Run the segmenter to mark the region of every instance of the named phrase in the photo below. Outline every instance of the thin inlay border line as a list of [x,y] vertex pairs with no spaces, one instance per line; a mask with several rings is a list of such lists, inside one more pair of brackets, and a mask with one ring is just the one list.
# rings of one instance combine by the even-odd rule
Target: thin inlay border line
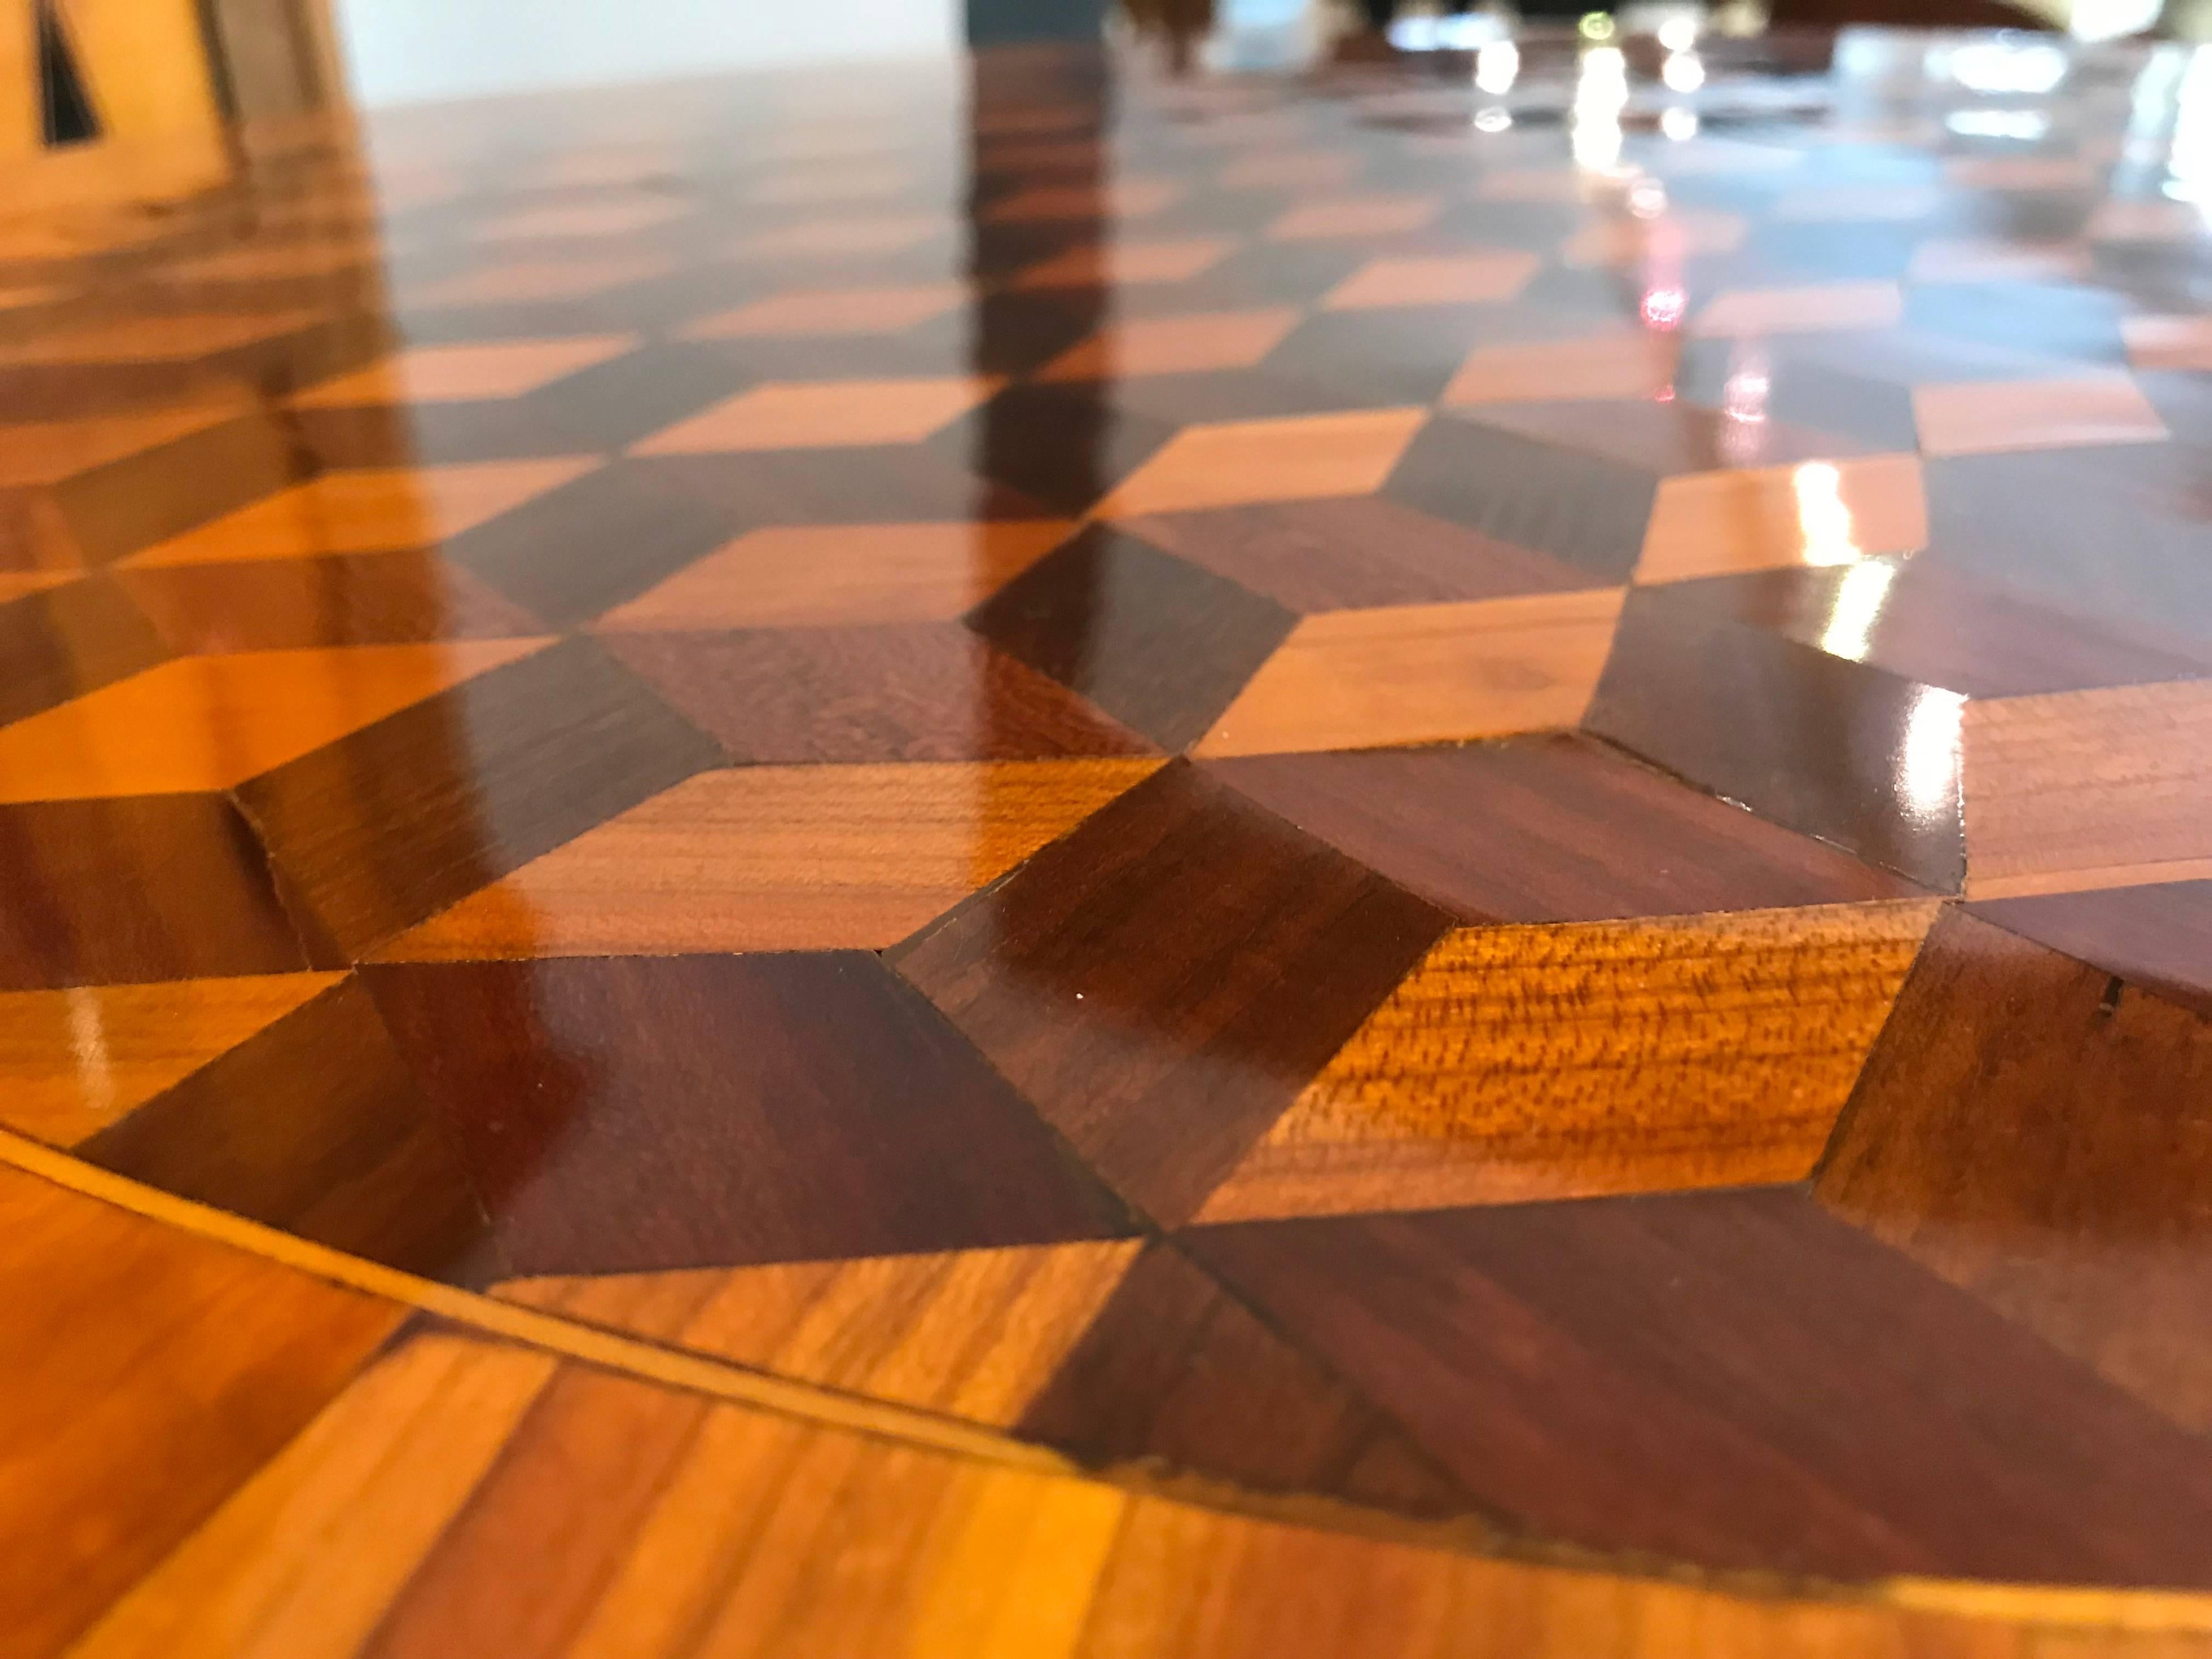
[[2022,1626],[2142,1634],[2212,1634],[2212,1594],[2071,1588],[1904,1576],[1854,1586],[1746,1572],[1714,1572],[1644,1562],[1612,1563],[1571,1546],[1498,1538],[1485,1526],[1474,1539],[1465,1523],[1413,1523],[1323,1498],[1271,1498],[1206,1480],[1135,1468],[1090,1469],[1056,1452],[935,1413],[786,1378],[601,1329],[382,1266],[95,1168],[14,1132],[0,1127],[0,1164],[172,1228],[415,1310],[478,1335],[520,1344],[594,1367],[807,1422],[922,1449],[1049,1476],[1097,1481],[1220,1511],[1395,1539],[1436,1550],[1620,1577],[1669,1582],[1741,1599],[1844,1606],[1870,1604]]

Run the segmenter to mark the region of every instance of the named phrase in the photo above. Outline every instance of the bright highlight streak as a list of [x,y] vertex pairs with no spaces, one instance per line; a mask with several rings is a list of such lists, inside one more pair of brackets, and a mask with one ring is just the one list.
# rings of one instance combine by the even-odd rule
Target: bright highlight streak
[[1884,562],[1870,561],[1854,565],[1841,579],[1819,641],[1820,650],[1852,661],[1863,661],[1871,648],[1871,635],[1881,614],[1898,568]]
[[1840,495],[1840,471],[1830,463],[1808,463],[1795,468],[1792,477],[1806,565],[1831,566],[1855,563],[1864,556],[1856,542],[1854,517]]
[[1474,83],[1481,92],[1500,96],[1512,88],[1519,74],[1521,61],[1517,46],[1509,40],[1492,43],[1482,47],[1477,55]]

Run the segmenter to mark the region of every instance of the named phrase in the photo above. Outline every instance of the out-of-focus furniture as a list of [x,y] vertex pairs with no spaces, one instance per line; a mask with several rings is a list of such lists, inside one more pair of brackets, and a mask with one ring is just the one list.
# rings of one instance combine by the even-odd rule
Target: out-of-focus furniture
[[279,125],[344,106],[343,82],[324,0],[0,0],[0,219],[83,209],[172,199],[212,187],[231,175],[239,135],[258,123]]

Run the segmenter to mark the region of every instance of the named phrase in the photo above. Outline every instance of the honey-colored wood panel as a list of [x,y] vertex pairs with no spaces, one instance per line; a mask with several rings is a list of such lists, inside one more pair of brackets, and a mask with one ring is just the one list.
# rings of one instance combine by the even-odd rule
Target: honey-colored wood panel
[[1002,382],[996,377],[970,375],[898,380],[773,383],[756,386],[648,437],[631,447],[634,455],[660,456],[854,447],[919,442],[992,397]]
[[1543,263],[1539,256],[1527,251],[1502,249],[1469,255],[1385,258],[1370,261],[1324,296],[1321,302],[1323,310],[1363,310],[1397,307],[1496,302],[1513,299],[1534,276]]
[[779,339],[897,334],[955,309],[967,301],[967,290],[959,283],[948,282],[896,287],[796,291],[772,295],[692,324],[684,331],[687,337],[706,339],[766,337]]
[[1115,240],[1102,244],[1082,243],[1020,271],[1012,282],[1015,289],[1080,288],[1109,283],[1118,285],[1182,281],[1196,276],[1226,258],[1237,246],[1232,240],[1218,236],[1158,240]]
[[1304,617],[1192,751],[1207,757],[1334,750],[1474,738],[1574,726],[1586,711],[1607,660],[1626,590],[1607,588],[1467,602],[1328,613]]
[[1100,1482],[932,1452],[814,1425],[469,1337],[418,1336],[370,1370],[94,1624],[71,1659],[404,1659],[492,1651],[510,1659],[817,1659],[823,1654],[904,1655],[921,1659],[1253,1659],[1370,1653],[1384,1659],[1748,1659],[1803,1652],[1838,1659],[2203,1659],[2212,1647],[2188,1598],[2080,1595],[1902,1581],[1878,1597],[1820,1601],[1504,1560],[1132,1494]]
[[0,605],[17,598],[64,584],[75,579],[79,573],[64,569],[0,572]]
[[316,995],[339,976],[305,973],[0,994],[0,1123],[52,1144],[69,1146],[84,1139]]
[[134,565],[288,557],[434,545],[592,471],[596,463],[585,458],[488,463],[435,468],[373,470],[331,473],[274,495],[133,556]]
[[1928,543],[1929,529],[1920,461],[1912,455],[1885,455],[1777,467],[1689,473],[1661,480],[1636,573],[1638,582],[1668,581],[1753,570],[1850,563],[1863,556],[1917,551]]
[[1214,1512],[1148,1498],[1134,1501],[1102,1578],[1077,1659],[1771,1659],[1782,1655],[1856,1659],[2084,1659],[2093,1656],[2192,1656],[2212,1646],[2204,1637],[2097,1630],[2075,1634],[1862,1602],[1822,1602],[1727,1594],[1691,1584],[1483,1559]]
[[1119,1284],[1139,1246],[1133,1241],[1008,1248],[738,1269],[513,1281],[495,1292],[545,1310],[664,1340],[781,1375],[998,1425],[1012,1424],[1045,1384]]
[[0,1625],[11,1659],[41,1659],[60,1653],[118,1594],[171,1549],[337,1393],[404,1316],[404,1309],[150,1221],[13,1170],[0,1170],[0,1231],[9,1242],[0,1281]]
[[1449,933],[1349,1042],[1201,1209],[1201,1220],[1385,1210],[1803,1179],[1816,1162],[1936,910],[1932,902],[1905,902],[1614,923],[1467,929]]
[[214,143],[222,124],[194,0],[59,0],[58,11],[76,50],[79,67],[107,137],[125,141],[146,138]]
[[1152,775],[1160,761],[1137,758],[1042,762],[745,768],[702,774],[544,856],[386,946],[382,959],[424,961],[629,952],[888,947],[903,939]]
[[1680,354],[1679,337],[1621,328],[1594,337],[1530,343],[1489,343],[1476,347],[1465,359],[1441,398],[1447,406],[1517,402],[1647,398],[1670,390]]
[[918,1453],[613,1378],[568,1370],[546,1391],[423,1570],[394,1602],[362,1653],[384,1659],[495,1651],[510,1659],[590,1655],[804,1656],[890,1653],[1034,1659],[1069,1651],[1127,1499],[1110,1488]]
[[[573,337],[418,347],[319,384],[290,400],[298,408],[471,400],[519,397],[623,354],[637,343],[633,336],[606,335]],[[309,247],[307,252],[348,263],[356,257],[348,246],[324,249]],[[294,274],[264,268],[238,272],[247,276]],[[209,274],[204,263],[198,274]]]
[[1303,315],[1296,307],[1277,307],[1243,311],[1123,320],[1078,343],[1041,370],[1036,377],[1042,382],[1112,380],[1135,376],[1246,368],[1258,363],[1297,326]]
[[[181,362],[232,348],[252,345],[303,329],[322,319],[318,313],[304,310],[271,310],[255,313],[126,316],[46,329],[0,343],[0,364],[81,365]],[[61,150],[38,163],[26,177],[47,178],[78,162],[122,165],[134,153],[127,147],[102,144]]]
[[41,148],[43,123],[31,0],[8,0],[0,25],[0,166],[8,174],[0,216],[43,216],[22,223],[54,253],[139,238],[146,229],[105,210],[115,203],[149,201],[191,193],[222,183],[231,167],[194,0],[58,0],[54,10],[100,125],[99,140],[52,151]]
[[216,393],[181,407],[47,421],[15,422],[0,428],[0,486],[48,485],[210,427],[246,408],[243,395],[234,399]]
[[1121,484],[1094,510],[1100,518],[1126,517],[1275,500],[1298,500],[1366,494],[1381,487],[1427,416],[1422,409],[1397,409],[1194,426],[1182,431]]
[[454,685],[538,650],[550,641],[541,638],[264,652],[177,659],[0,730],[0,802],[187,793],[224,789],[261,774]]
[[70,1659],[341,1659],[353,1654],[498,1455],[556,1368],[551,1355],[434,1333],[419,1336],[374,1365],[106,1613],[70,1651]]
[[38,54],[33,0],[0,0],[0,167],[28,161],[39,153],[42,139],[42,115]]
[[602,618],[602,628],[683,629],[860,624],[952,620],[965,614],[1067,538],[1075,528],[1067,520],[1025,520],[961,523],[769,527],[750,532]]
[[2212,872],[2212,681],[2184,681],[1967,702],[1961,731],[1968,896],[1992,898],[2184,878]]

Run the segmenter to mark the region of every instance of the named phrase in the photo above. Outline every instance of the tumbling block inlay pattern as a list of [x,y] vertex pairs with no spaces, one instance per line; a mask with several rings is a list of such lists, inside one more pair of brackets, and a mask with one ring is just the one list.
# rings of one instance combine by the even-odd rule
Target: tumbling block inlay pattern
[[1477,928],[1449,934],[1342,1049],[1201,1209],[1200,1221],[1323,1212],[1417,1209],[1681,1187],[1748,1185],[1804,1178],[1819,1158],[1935,913],[1931,902],[1906,902],[1563,927]]
[[258,775],[459,683],[542,649],[544,639],[354,647],[337,651],[278,651],[180,659],[0,731],[0,801],[188,793],[224,789]]
[[335,981],[333,974],[291,974],[0,994],[0,1122],[19,1132],[62,1146],[79,1143],[318,995]]
[[884,948],[899,942],[1149,775],[1161,763],[1140,758],[981,764],[749,768],[704,773],[532,863],[386,946],[380,959],[424,961],[625,953]]
[[2212,681],[2191,681],[1974,702],[1968,704],[1963,734],[1968,893],[1978,898],[2176,879],[2212,873],[2212,775],[2201,757],[2212,716]]
[[326,381],[293,398],[296,407],[317,407],[371,404],[422,403],[518,397],[620,355],[637,343],[633,337],[611,336],[476,345],[416,347],[383,363]]
[[1011,1425],[1042,1390],[1121,1282],[1139,1248],[1133,1241],[965,1250],[724,1270],[517,1280],[496,1288],[495,1294],[600,1325],[629,1331],[772,1372],[992,1424]]
[[274,559],[432,545],[470,530],[592,471],[593,463],[580,459],[487,463],[441,469],[329,473],[135,555],[133,564],[161,565],[214,561]]
[[[1226,7],[1210,41],[1129,38],[251,121],[214,189],[117,216],[15,204],[0,258],[0,1644],[25,1659],[392,1659],[957,1655],[962,1659],[2212,1659],[2212,1238],[2206,1235],[2212,854],[2202,770],[2212,676],[2207,222],[2186,185],[2185,56],[2143,43],[1711,33],[1671,56],[1627,8],[1608,46],[1536,20],[1466,55],[1267,31]],[[113,138],[40,161],[55,178],[138,162],[126,58],[191,64],[189,6],[70,0],[53,9]],[[2063,64],[2054,87],[1960,97],[1976,63]],[[27,74],[0,80],[0,127],[35,142]],[[274,61],[245,57],[226,93],[258,112]]]
[[1380,487],[1425,418],[1419,410],[1389,410],[1366,413],[1200,426],[1188,428],[1119,486],[1097,510],[1101,517],[1122,517],[1267,501],[1363,495]]
[[2160,416],[2130,378],[2116,375],[2037,381],[1970,382],[1916,387],[1912,397],[1923,451],[1931,455],[1967,455],[2000,452],[2160,441],[2169,434]]
[[707,627],[785,627],[951,620],[965,614],[1066,538],[1075,526],[1066,521],[1047,520],[933,524],[771,527],[753,532],[603,617],[602,627],[683,630]]
[[1910,455],[1871,457],[1769,468],[1684,474],[1662,480],[1635,575],[1640,582],[1656,582],[1757,569],[1845,563],[1864,556],[1917,552],[1929,543],[1927,513],[1919,459]]
[[1332,612],[1304,619],[1193,750],[1202,757],[1455,741],[1571,726],[1581,720],[1604,668],[1623,596],[1620,588],[1445,605]]
[[799,448],[834,448],[919,441],[991,396],[996,383],[987,379],[963,377],[869,382],[786,383],[759,386],[639,442],[631,453],[644,455],[674,455]]

